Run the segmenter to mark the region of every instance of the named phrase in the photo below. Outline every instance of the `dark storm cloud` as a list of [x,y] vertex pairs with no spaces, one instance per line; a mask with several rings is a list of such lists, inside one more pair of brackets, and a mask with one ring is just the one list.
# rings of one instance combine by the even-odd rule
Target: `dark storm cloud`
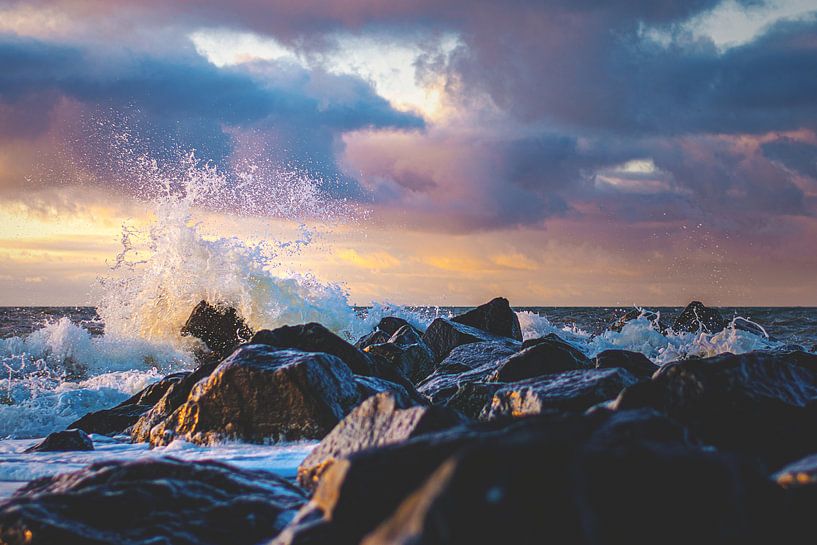
[[810,143],[799,141],[789,137],[783,137],[763,144],[762,147],[763,154],[771,160],[779,162],[787,168],[799,173],[804,176],[817,180],[817,145]]
[[232,138],[224,127],[258,130],[262,134],[275,133],[274,145],[287,150],[287,160],[329,177],[339,176],[333,160],[338,135],[345,131],[370,127],[409,129],[421,128],[424,122],[414,115],[396,111],[366,83],[356,77],[332,75],[288,64],[267,62],[246,66],[244,70],[220,69],[197,57],[159,58],[118,53],[107,55],[82,49],[8,37],[0,41],[0,139],[35,139],[50,129],[55,111],[66,98],[87,107],[85,119],[76,120],[84,127],[74,134],[74,145],[82,148],[83,156],[101,164],[110,158],[92,157],[109,133],[94,133],[94,125],[89,120],[102,120],[109,114],[135,134],[136,139],[155,158],[179,150],[196,149],[206,158],[217,163],[224,161],[232,151]]

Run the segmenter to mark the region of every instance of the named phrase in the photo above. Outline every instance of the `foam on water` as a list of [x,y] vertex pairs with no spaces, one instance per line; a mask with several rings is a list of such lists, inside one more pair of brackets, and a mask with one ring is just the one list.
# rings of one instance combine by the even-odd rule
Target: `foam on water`
[[628,322],[618,331],[606,330],[597,336],[574,326],[555,326],[544,316],[529,311],[517,312],[525,339],[534,338],[553,333],[574,345],[587,355],[593,357],[604,350],[619,349],[641,352],[657,364],[662,364],[691,357],[708,357],[727,352],[739,354],[757,350],[773,350],[782,347],[784,343],[770,339],[767,335],[753,333],[737,327],[740,322],[748,322],[756,327],[759,332],[764,332],[762,327],[742,317],[735,317],[722,332],[712,333],[701,331],[694,333],[668,331],[662,334],[655,320],[650,320],[644,311],[638,318]]

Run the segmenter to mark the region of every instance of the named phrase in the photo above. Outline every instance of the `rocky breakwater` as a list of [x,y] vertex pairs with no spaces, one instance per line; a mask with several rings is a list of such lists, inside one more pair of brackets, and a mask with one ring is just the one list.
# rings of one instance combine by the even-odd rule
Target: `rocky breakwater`
[[[521,342],[518,320],[505,299],[496,299],[459,317],[436,319],[424,332],[396,318],[385,320],[354,346],[315,323],[258,332],[222,360],[206,362],[194,372],[164,379],[125,404],[149,408],[128,430],[134,440],[160,445],[177,438],[205,444],[226,439],[260,442],[306,438],[322,440],[298,468],[298,485],[220,465],[165,460],[99,464],[80,471],[31,483],[0,507],[0,543],[21,543],[346,544],[574,543],[755,544],[800,542],[812,532],[809,514],[817,507],[817,355],[796,351],[758,352],[682,360],[659,367],[639,353],[610,349],[592,357],[554,334]],[[696,302],[672,327],[714,332],[726,322]]]

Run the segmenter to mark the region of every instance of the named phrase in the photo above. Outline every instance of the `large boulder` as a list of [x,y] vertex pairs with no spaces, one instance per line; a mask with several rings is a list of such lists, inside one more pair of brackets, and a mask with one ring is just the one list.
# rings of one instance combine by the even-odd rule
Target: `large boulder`
[[62,543],[76,545],[170,544],[179,545],[232,545],[236,543],[256,543],[273,538],[291,519],[305,499],[303,492],[283,479],[267,472],[242,470],[214,462],[193,462],[166,458],[121,462],[100,462],[78,471],[32,481],[0,506],[0,542],[9,545],[50,545]]
[[521,351],[500,362],[496,371],[490,377],[489,381],[506,382],[512,382],[549,374],[580,369],[588,369],[592,367],[592,362],[580,351],[555,335],[551,334],[534,341]]
[[651,410],[614,412],[601,410],[590,415],[540,416],[518,420],[505,427],[457,428],[380,448],[364,450],[337,461],[322,478],[311,500],[273,544],[331,543],[335,545],[402,543],[537,543],[544,542],[596,544],[621,543],[653,543],[686,544],[693,541],[719,543],[767,543],[771,536],[766,532],[771,516],[767,501],[775,486],[761,473],[734,458],[698,448],[679,424]]
[[368,448],[401,442],[416,436],[449,428],[463,422],[457,413],[442,407],[417,406],[389,392],[384,392],[371,397],[358,406],[336,426],[306,458],[298,467],[298,482],[307,489],[314,488],[322,475],[337,459]]
[[638,382],[637,378],[623,368],[601,369],[577,370],[543,376],[513,383],[498,389],[494,394],[490,404],[486,406],[482,416],[487,419],[494,419],[504,417],[517,417],[538,414],[547,411],[583,411],[602,402],[615,399],[624,388]]
[[383,317],[372,332],[359,339],[354,345],[361,350],[372,344],[377,344],[386,342],[402,328],[408,328],[417,335],[416,336],[421,337],[423,332],[418,329],[402,318],[396,317]]
[[805,353],[754,352],[740,355],[725,354],[709,358],[684,360],[664,365],[654,375],[651,381],[634,385],[624,390],[616,401],[618,409],[653,407],[682,422],[707,442],[724,449],[742,452],[755,456],[773,469],[817,450],[817,436],[813,432],[817,425],[817,356]]
[[364,351],[371,356],[384,362],[393,368],[413,384],[419,383],[433,372],[435,367],[434,356],[431,350],[416,331],[407,324],[396,331],[385,343],[367,345]]
[[699,301],[693,301],[688,305],[676,319],[672,327],[675,332],[697,332],[701,330],[711,333],[716,333],[721,331],[726,327],[727,323],[717,309],[707,307]]
[[41,442],[25,450],[26,453],[39,452],[72,451],[90,451],[94,450],[93,442],[89,436],[81,430],[77,429],[70,430],[51,433]]
[[773,542],[778,534],[768,509],[775,491],[763,474],[733,458],[687,446],[679,439],[670,442],[666,437],[673,433],[672,424],[657,415],[642,415],[642,419],[651,418],[653,422],[630,423],[629,429],[619,431],[617,443],[607,445],[605,425],[589,430],[579,422],[575,434],[554,427],[550,436],[531,437],[521,441],[495,442],[467,447],[449,458],[394,510],[393,514],[360,542],[364,545],[428,545],[442,543],[569,543],[595,545],[622,543],[684,545],[695,542],[738,545],[745,543],[758,544]]
[[464,344],[495,341],[504,342],[511,344],[516,341],[491,334],[480,329],[444,318],[436,318],[429,326],[423,335],[423,339],[430,348],[434,354],[435,362],[440,362],[448,356],[453,349]]
[[517,316],[510,306],[508,299],[496,298],[465,313],[452,318],[452,321],[480,329],[497,336],[514,338],[519,341],[523,340],[520,324]]
[[273,346],[279,349],[292,349],[307,352],[320,352],[330,354],[342,360],[354,373],[362,375],[374,375],[375,371],[370,357],[322,325],[314,322],[305,324],[290,326],[283,326],[273,330],[259,330],[252,338],[249,344],[261,344]]
[[233,351],[239,344],[248,340],[252,336],[252,332],[234,307],[222,305],[214,305],[202,300],[194,309],[181,330],[181,334],[193,336],[202,340],[209,349],[223,358]]
[[594,360],[595,367],[598,369],[607,369],[620,368],[625,369],[637,377],[644,378],[649,378],[659,367],[643,354],[639,352],[635,352],[624,350],[613,349],[603,351],[596,356]]
[[130,429],[131,441],[136,442],[149,442],[151,429],[166,419],[180,406],[186,401],[193,387],[200,381],[210,375],[220,362],[212,361],[200,366],[194,371],[181,376],[166,388],[162,396],[134,423]]
[[418,391],[436,404],[445,404],[463,385],[484,381],[489,375],[495,371],[499,362],[516,352],[519,343],[510,344],[502,340],[463,344],[453,349],[446,359],[439,363],[436,371],[418,385]]
[[205,379],[196,384],[185,402],[163,421],[152,427],[149,434],[151,445],[163,445],[177,438],[200,444],[209,444],[231,439],[263,443],[282,440],[321,439],[367,396],[385,390],[394,391],[408,399],[407,391],[392,383],[375,377],[359,377],[354,375],[346,364],[337,357],[324,353],[311,353],[294,350],[279,350],[264,344],[244,345],[226,359]]
[[145,388],[130,398],[110,409],[105,409],[86,414],[78,420],[70,424],[66,429],[77,429],[89,433],[94,433],[104,435],[116,435],[130,433],[132,428],[165,394],[169,390],[186,377],[189,373],[183,372],[169,375]]

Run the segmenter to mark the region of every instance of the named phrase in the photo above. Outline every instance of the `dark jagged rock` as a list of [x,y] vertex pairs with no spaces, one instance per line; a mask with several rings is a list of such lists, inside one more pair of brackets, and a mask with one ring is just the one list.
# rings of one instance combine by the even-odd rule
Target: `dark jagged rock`
[[614,399],[626,387],[636,383],[639,380],[625,369],[615,368],[568,371],[561,373],[548,375],[513,383],[497,390],[492,399],[490,404],[485,407],[482,417],[488,419],[525,416],[550,411],[583,411],[599,403]]
[[164,445],[178,437],[194,443],[209,444],[229,439],[238,439],[250,442],[262,442],[303,439],[322,439],[361,399],[360,389],[348,366],[337,357],[324,353],[310,353],[293,350],[279,350],[263,344],[249,344],[241,347],[215,369],[209,377],[196,385],[185,402],[166,419],[150,430],[151,445]]
[[26,453],[39,452],[72,451],[89,451],[94,450],[93,442],[89,436],[83,431],[78,429],[50,433],[43,441],[25,450]]
[[624,390],[615,403],[619,409],[654,407],[685,424],[705,441],[726,450],[733,450],[756,456],[773,469],[813,452],[817,452],[817,436],[813,432],[817,425],[817,356],[805,353],[753,352],[741,355],[725,354],[709,358],[685,360],[664,365],[656,372],[651,381],[635,385]]
[[653,543],[686,544],[712,538],[712,543],[768,543],[770,514],[768,499],[775,489],[762,473],[729,456],[696,448],[680,425],[652,410],[616,412],[600,411],[591,415],[529,417],[502,428],[458,428],[409,440],[404,443],[358,452],[333,464],[321,480],[311,502],[302,509],[294,521],[273,543],[284,544],[330,543],[334,545],[402,543],[534,543],[543,542],[600,544],[615,543]]
[[614,350],[606,350],[598,354],[595,359],[595,368],[602,369],[620,368],[625,369],[637,377],[644,378],[649,378],[659,367],[650,360],[642,353],[616,349]]
[[359,349],[362,350],[374,344],[379,344],[387,342],[391,336],[391,335],[384,331],[376,329],[362,337],[356,342],[354,346]]
[[486,405],[489,405],[494,395],[505,384],[493,382],[467,382],[459,385],[455,393],[445,401],[445,406],[458,411],[469,418],[478,419]]
[[648,310],[635,308],[627,312],[608,325],[606,329],[615,332],[620,332],[627,323],[642,316],[654,324],[654,326],[663,334],[670,328],[662,321],[661,321],[658,313]]
[[442,407],[413,406],[390,393],[380,393],[368,399],[356,408],[337,425],[305,459],[298,468],[298,482],[307,489],[315,488],[322,474],[338,459],[368,448],[400,442],[416,436],[449,428],[462,423],[462,419],[454,412]]
[[423,336],[423,340],[431,349],[435,357],[435,362],[440,362],[446,358],[454,348],[465,344],[481,342],[498,341],[503,341],[503,338],[465,324],[461,324],[445,318],[436,318],[429,326]]
[[496,370],[498,362],[515,353],[519,343],[508,343],[504,341],[490,341],[486,342],[472,343],[459,346],[452,350],[448,357],[438,364],[437,370],[418,386],[418,391],[427,397],[435,404],[444,404],[465,384],[482,381]]
[[501,337],[509,337],[522,342],[522,332],[518,318],[510,306],[508,300],[500,297],[496,298],[465,313],[452,318],[452,321],[480,329]]
[[354,373],[362,375],[371,375],[375,374],[372,361],[366,354],[320,324],[314,322],[292,326],[283,326],[274,330],[260,330],[251,339],[250,344],[262,344],[272,346],[281,349],[293,349],[308,352],[323,352],[340,358]]
[[498,382],[511,382],[559,372],[581,369],[588,369],[592,367],[592,362],[580,351],[554,335],[537,339],[535,343],[502,361],[495,372],[488,380]]
[[213,305],[205,301],[201,301],[194,309],[181,330],[181,335],[191,335],[203,341],[209,349],[223,357],[227,356],[241,343],[252,337],[252,332],[234,307]]
[[751,321],[741,317],[737,317],[732,320],[732,322],[734,329],[745,331],[753,334],[757,336],[773,340],[761,326]]
[[718,310],[713,308],[707,307],[698,301],[693,301],[688,305],[676,319],[672,327],[675,332],[696,332],[702,329],[707,332],[714,333],[721,331],[725,328],[727,324]]
[[81,430],[88,434],[93,433],[110,436],[128,433],[130,428],[145,414],[152,408],[148,405],[131,404],[98,411],[87,414],[78,420],[67,426],[67,429],[76,429]]
[[401,318],[395,317],[383,317],[372,332],[358,340],[355,346],[361,350],[372,344],[380,344],[386,342],[400,330],[404,328],[410,329],[418,338],[422,336],[423,332],[412,325],[407,321]]
[[492,443],[468,448],[451,457],[394,511],[393,515],[361,541],[361,545],[428,545],[440,543],[530,543],[541,542],[594,544],[630,543],[683,545],[691,542],[764,544],[777,535],[766,510],[775,491],[758,471],[726,456],[697,450],[677,443],[658,444],[639,436],[619,442],[616,449],[603,448],[594,437],[600,430],[585,437],[560,437],[561,443],[543,438],[521,444]]
[[434,357],[431,350],[411,326],[405,325],[399,329],[384,343],[370,345],[365,348],[365,352],[376,359],[381,360],[393,368],[413,384],[419,383],[434,371]]
[[214,462],[193,462],[166,458],[125,462],[101,462],[72,473],[66,473],[33,481],[0,506],[0,542],[10,545],[50,545],[62,543],[76,545],[123,545],[170,543],[177,545],[232,545],[236,543],[255,543],[273,538],[288,522],[305,499],[303,492],[283,479],[267,472],[242,470]]
[[[132,442],[149,442],[151,429],[166,419],[180,406],[185,402],[195,384],[210,375],[220,362],[216,361],[211,361],[200,366],[191,373],[187,373],[178,380],[173,381],[167,388],[161,398],[156,401],[133,425],[130,432]],[[169,378],[165,377],[163,381]]]

